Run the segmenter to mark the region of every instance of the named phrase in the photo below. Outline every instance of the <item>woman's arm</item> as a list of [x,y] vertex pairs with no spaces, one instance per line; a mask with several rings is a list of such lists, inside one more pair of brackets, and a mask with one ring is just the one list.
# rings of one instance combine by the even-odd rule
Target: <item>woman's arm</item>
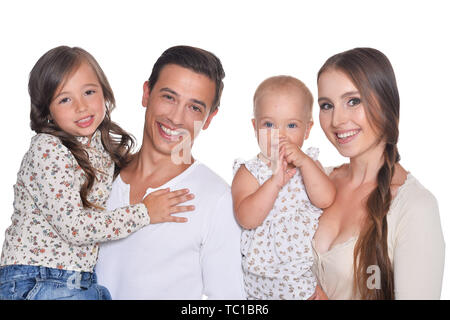
[[403,211],[399,222],[395,231],[394,250],[393,255],[394,277],[395,298],[400,300],[405,299],[440,299],[441,292],[445,258],[445,245],[440,221],[438,205],[436,200],[432,194],[424,189],[418,194],[410,194],[405,205],[399,209]]

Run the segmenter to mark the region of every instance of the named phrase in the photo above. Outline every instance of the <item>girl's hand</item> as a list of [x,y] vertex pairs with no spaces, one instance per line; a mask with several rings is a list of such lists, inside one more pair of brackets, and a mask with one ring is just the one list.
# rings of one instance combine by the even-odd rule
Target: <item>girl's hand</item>
[[314,294],[307,300],[329,300],[329,299],[320,286],[321,285],[317,285]]
[[278,162],[275,171],[270,179],[276,184],[279,189],[280,189],[294,176],[296,172],[295,168],[288,170],[287,167],[287,161],[283,158],[285,157],[283,152],[280,152]]
[[300,148],[300,147],[295,144],[290,142],[284,137],[280,137],[280,153],[284,152],[287,163],[291,164],[298,168],[300,168],[302,165],[307,156]]
[[172,214],[181,212],[192,211],[196,208],[192,205],[188,206],[179,206],[179,204],[190,200],[194,198],[194,194],[189,194],[189,189],[182,189],[174,191],[170,191],[169,188],[153,191],[143,199],[143,202],[147,208],[151,224],[166,222],[186,222],[188,218],[172,216]]

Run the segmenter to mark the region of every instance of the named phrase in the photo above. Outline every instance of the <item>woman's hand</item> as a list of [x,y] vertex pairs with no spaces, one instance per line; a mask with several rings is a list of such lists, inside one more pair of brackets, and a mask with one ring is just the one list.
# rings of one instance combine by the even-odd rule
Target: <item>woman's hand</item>
[[174,191],[170,191],[169,188],[153,191],[143,199],[143,202],[147,208],[151,224],[166,222],[186,222],[188,218],[172,216],[172,214],[181,212],[192,211],[196,208],[192,205],[188,206],[180,206],[179,204],[190,200],[194,198],[194,194],[189,194],[189,189],[182,189]]
[[329,300],[329,299],[320,286],[321,285],[317,285],[314,294],[307,300]]

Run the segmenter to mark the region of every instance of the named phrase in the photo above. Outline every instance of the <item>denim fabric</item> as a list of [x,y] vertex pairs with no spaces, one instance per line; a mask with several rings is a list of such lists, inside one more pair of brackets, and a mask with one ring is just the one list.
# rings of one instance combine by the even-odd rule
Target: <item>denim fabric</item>
[[0,267],[0,300],[111,300],[111,296],[108,290],[104,287],[97,284],[97,278],[95,273],[70,271],[37,266],[15,265]]

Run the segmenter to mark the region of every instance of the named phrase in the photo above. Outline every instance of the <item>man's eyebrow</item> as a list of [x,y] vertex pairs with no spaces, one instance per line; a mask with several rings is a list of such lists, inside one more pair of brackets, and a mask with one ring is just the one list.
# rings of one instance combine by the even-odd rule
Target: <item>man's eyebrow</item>
[[204,108],[205,112],[207,110],[206,103],[203,102],[203,101],[195,99],[191,99],[190,101],[196,104],[200,105]]
[[162,89],[161,87],[160,92],[168,92],[176,96],[179,96],[179,94],[173,90],[169,88],[165,87],[163,88]]
[[[178,97],[180,95],[177,92],[167,87],[165,87],[160,89],[160,92],[168,92]],[[206,110],[207,108],[206,103],[200,100],[196,99],[190,99],[190,101],[201,106]]]

